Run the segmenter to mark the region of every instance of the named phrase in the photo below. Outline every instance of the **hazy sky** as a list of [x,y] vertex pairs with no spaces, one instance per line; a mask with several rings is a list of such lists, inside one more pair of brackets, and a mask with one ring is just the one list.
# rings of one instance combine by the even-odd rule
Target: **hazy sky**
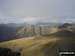
[[65,23],[66,22],[75,22],[75,0],[0,0],[0,23],[7,23],[11,22],[22,23],[26,22],[24,23],[29,23],[44,22],[57,22],[55,23],[59,22],[57,23],[61,22]]

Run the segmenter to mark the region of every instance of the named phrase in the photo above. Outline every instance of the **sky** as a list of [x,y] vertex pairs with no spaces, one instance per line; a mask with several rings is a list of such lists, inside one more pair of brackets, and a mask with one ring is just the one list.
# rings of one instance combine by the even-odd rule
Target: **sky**
[[46,22],[61,23],[74,23],[75,21],[75,0],[0,0],[0,23],[27,23],[34,24],[38,22]]

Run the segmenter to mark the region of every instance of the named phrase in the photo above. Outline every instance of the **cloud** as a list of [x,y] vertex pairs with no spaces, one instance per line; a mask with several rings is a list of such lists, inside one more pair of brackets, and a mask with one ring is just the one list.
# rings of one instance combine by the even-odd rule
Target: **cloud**
[[21,22],[37,22],[42,21],[42,22],[46,21],[47,23],[47,21],[54,22],[61,22],[62,19],[62,22],[70,22],[71,21],[72,22],[71,18],[72,19],[74,20],[75,18],[75,1],[73,0],[0,0],[0,22],[8,20],[8,23],[10,21],[11,23],[11,20],[15,22],[18,22],[16,21]]

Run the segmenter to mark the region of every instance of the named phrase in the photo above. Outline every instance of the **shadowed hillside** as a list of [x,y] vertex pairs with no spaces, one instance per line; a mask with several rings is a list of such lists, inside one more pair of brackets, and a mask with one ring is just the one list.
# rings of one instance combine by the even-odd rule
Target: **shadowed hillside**
[[67,30],[63,30],[59,31],[51,35],[52,36],[61,37],[65,38],[63,37],[68,37],[69,38],[74,37],[75,39],[75,33],[71,31]]

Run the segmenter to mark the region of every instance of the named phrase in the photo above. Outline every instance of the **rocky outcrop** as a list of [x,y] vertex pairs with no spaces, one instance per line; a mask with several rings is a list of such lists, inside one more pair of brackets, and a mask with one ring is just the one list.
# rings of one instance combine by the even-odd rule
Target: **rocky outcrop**
[[0,47],[0,56],[19,56],[22,55],[18,52],[14,52],[10,50],[12,49],[4,48]]

